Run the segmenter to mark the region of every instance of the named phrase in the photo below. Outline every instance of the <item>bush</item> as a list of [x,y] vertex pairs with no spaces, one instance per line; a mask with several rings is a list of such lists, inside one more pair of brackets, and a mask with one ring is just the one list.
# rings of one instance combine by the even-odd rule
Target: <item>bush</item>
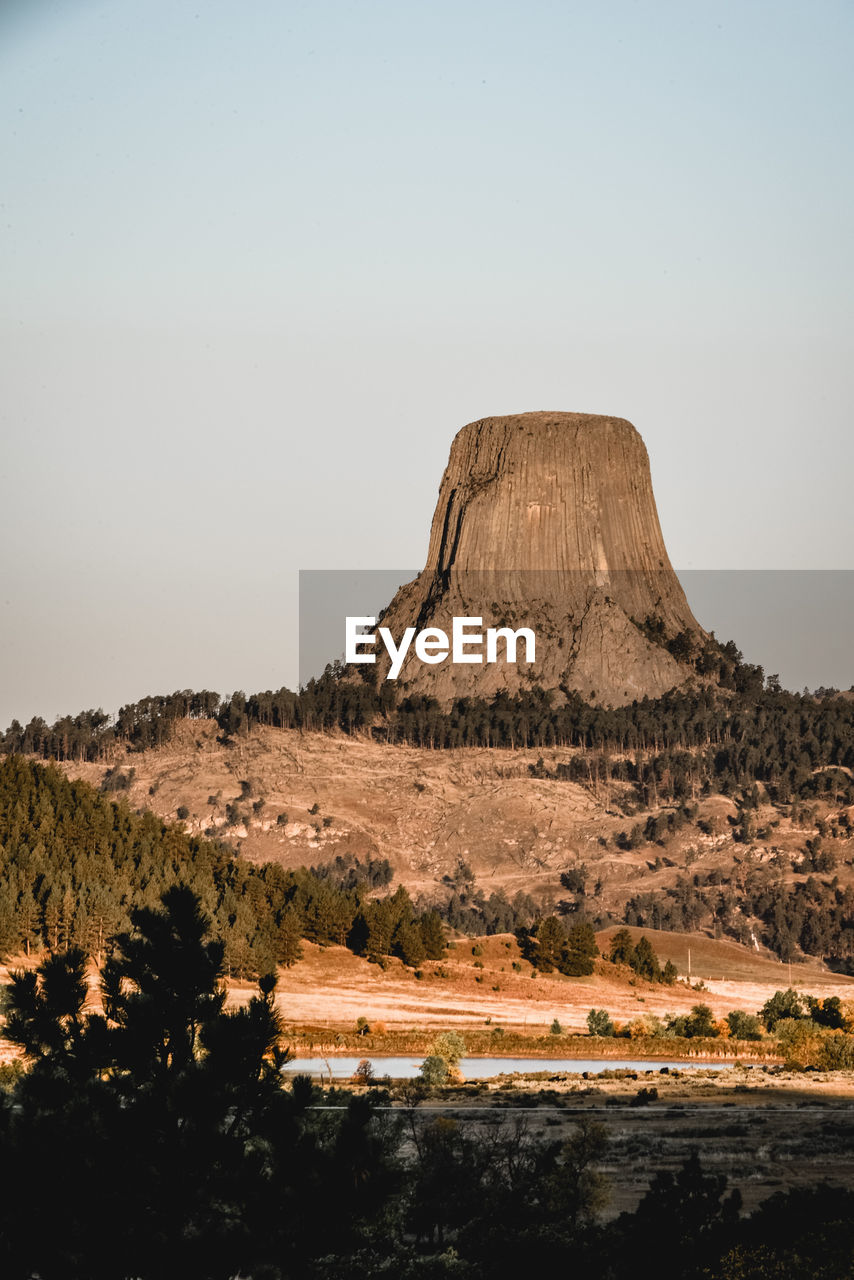
[[804,1017],[804,1009],[799,995],[792,987],[784,991],[777,991],[763,1006],[759,1013],[760,1017],[767,1031],[773,1031],[779,1022],[788,1019],[800,1019]]
[[436,1039],[431,1050],[431,1056],[440,1056],[447,1064],[451,1070],[457,1069],[460,1060],[466,1055],[466,1045],[462,1036],[454,1031],[441,1033]]
[[849,1030],[849,1025],[839,997],[835,996],[825,998],[823,1001],[811,996],[806,996],[805,1001],[809,1017],[818,1025],[833,1030]]
[[555,1017],[550,1027],[550,1035],[558,1036],[563,1033],[563,1028],[557,1017]]
[[713,1012],[710,1007],[704,1004],[698,1004],[693,1007],[690,1014],[685,1021],[685,1027],[684,1034],[689,1037],[706,1038],[713,1038],[719,1035]]
[[762,1037],[761,1027],[757,1017],[739,1010],[735,1010],[726,1015],[726,1019],[729,1029],[730,1036],[735,1039],[751,1041],[759,1041]]
[[631,1099],[629,1104],[633,1107],[637,1107],[649,1105],[649,1103],[657,1100],[659,1095],[656,1086],[641,1088]]
[[823,1037],[818,1064],[823,1070],[851,1070],[854,1066],[854,1036],[835,1031],[831,1031]]
[[774,1025],[780,1051],[784,1058],[786,1067],[802,1068],[818,1066],[823,1048],[824,1034],[811,1020],[800,1018],[786,1018]]
[[449,1069],[448,1064],[445,1058],[437,1054],[431,1054],[425,1058],[420,1067],[421,1079],[425,1085],[431,1088],[440,1087],[448,1081]]
[[587,1025],[589,1034],[594,1036],[613,1037],[616,1033],[615,1027],[606,1010],[602,1009],[591,1009],[587,1016]]
[[136,772],[135,768],[131,768],[125,774],[117,765],[106,770],[101,786],[102,793],[106,794],[117,792],[127,791],[131,788]]

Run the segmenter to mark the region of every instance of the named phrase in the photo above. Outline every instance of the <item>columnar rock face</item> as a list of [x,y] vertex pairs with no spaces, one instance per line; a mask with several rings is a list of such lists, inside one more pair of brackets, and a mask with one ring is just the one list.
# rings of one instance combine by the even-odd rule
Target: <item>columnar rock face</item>
[[640,625],[648,618],[660,618],[668,637],[687,630],[702,642],[705,636],[692,614],[666,553],[655,505],[646,450],[637,430],[624,419],[579,413],[537,412],[481,420],[465,426],[454,439],[433,520],[426,566],[417,579],[400,589],[381,620],[397,637],[405,626],[450,628],[451,616],[479,616],[485,626],[532,627],[537,637],[536,661],[532,664],[426,665],[409,655],[399,678],[400,691],[431,694],[445,704],[458,696],[489,696],[502,688],[512,693],[535,686],[576,691],[595,703],[617,705],[645,696],[656,696],[686,681],[690,674],[662,645],[650,642]]

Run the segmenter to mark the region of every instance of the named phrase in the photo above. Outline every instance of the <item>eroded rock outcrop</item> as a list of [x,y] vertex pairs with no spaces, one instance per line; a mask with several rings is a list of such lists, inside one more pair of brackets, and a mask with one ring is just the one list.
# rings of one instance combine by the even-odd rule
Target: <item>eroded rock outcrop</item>
[[406,626],[449,628],[452,616],[482,616],[484,626],[530,626],[538,637],[535,663],[425,666],[410,652],[398,680],[399,691],[431,694],[444,704],[462,695],[489,696],[502,688],[512,693],[534,686],[577,691],[593,703],[618,705],[646,695],[657,696],[690,678],[691,670],[677,662],[664,645],[651,642],[641,624],[648,618],[660,619],[667,637],[688,631],[702,643],[706,636],[693,616],[667,555],[654,502],[647,453],[640,436],[628,420],[578,413],[538,412],[482,419],[463,427],[453,442],[433,520],[427,562],[419,577],[399,590],[380,621],[398,636]]

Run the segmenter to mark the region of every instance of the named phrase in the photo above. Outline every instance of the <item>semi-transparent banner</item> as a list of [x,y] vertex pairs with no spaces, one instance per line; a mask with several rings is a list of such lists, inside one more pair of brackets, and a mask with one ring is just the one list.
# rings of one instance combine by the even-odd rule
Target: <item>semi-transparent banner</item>
[[599,701],[621,702],[671,686],[693,670],[702,678],[716,679],[714,640],[742,654],[742,663],[760,665],[786,689],[852,688],[854,677],[854,570],[695,570],[650,572],[601,568],[593,572],[524,570],[433,573],[413,570],[304,570],[299,577],[299,681],[302,686],[334,662],[352,662],[364,677],[424,692],[485,695],[531,686],[572,688]]

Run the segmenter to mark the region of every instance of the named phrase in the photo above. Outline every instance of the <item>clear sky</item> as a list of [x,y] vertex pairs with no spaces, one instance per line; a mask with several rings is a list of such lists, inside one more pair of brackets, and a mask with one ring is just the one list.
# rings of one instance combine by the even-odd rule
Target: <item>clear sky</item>
[[683,569],[852,569],[852,395],[854,9],[849,0],[698,2],[691,0],[359,0],[195,0],[2,0],[0,17],[0,720],[71,712],[185,686],[251,690],[295,682],[297,570],[421,565],[441,473],[456,429],[483,415],[546,408],[621,414],[636,424],[648,447],[662,527],[673,563]]

